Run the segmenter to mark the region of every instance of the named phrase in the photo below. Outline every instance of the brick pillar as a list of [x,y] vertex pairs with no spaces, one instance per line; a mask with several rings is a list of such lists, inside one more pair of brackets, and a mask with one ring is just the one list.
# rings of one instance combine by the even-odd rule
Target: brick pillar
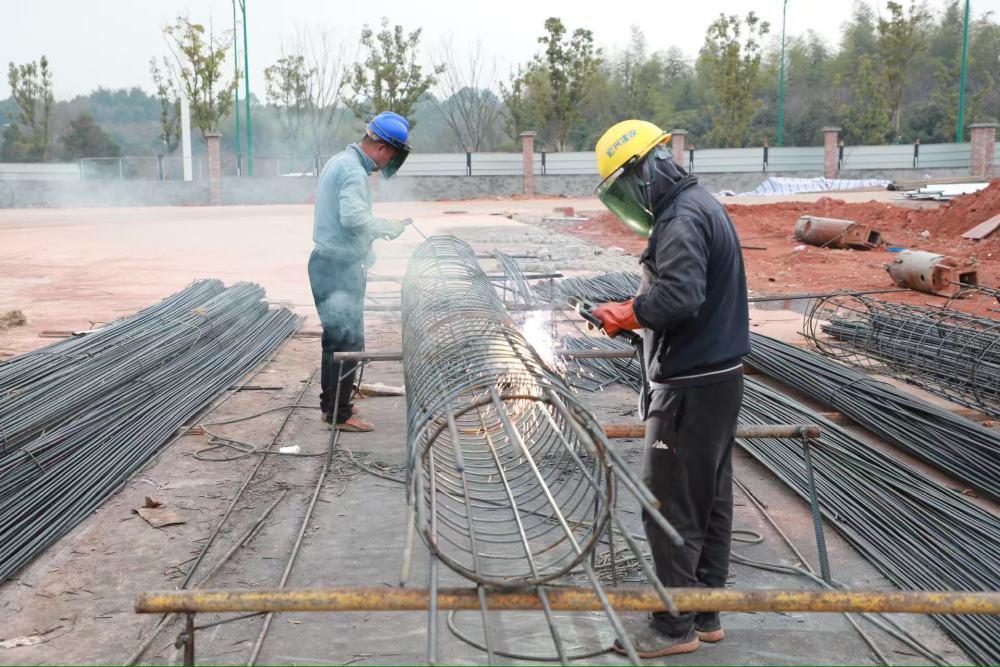
[[838,160],[839,146],[838,142],[840,129],[839,127],[825,127],[821,130],[824,134],[824,176],[831,179],[837,177],[839,172],[838,167]]
[[673,161],[680,167],[685,168],[687,160],[686,145],[686,137],[687,131],[683,129],[676,129],[671,131],[672,138],[671,141]]
[[522,149],[523,191],[524,195],[531,196],[535,195],[534,182],[533,156],[534,152],[533,144],[537,132],[531,131],[521,132]]
[[997,166],[994,161],[996,141],[996,130],[1000,125],[993,123],[976,123],[970,125],[970,156],[971,176],[987,180],[997,177]]
[[222,189],[220,145],[221,134],[217,133],[207,133],[205,136],[207,146],[210,205],[217,206],[221,204],[221,191]]

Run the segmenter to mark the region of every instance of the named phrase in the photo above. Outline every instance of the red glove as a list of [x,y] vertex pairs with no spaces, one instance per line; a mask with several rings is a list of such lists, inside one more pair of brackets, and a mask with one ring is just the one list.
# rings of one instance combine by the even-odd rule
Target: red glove
[[605,333],[610,337],[614,337],[624,330],[634,330],[642,328],[636,317],[633,306],[634,298],[624,302],[613,302],[601,304],[594,309],[593,314],[602,321]]

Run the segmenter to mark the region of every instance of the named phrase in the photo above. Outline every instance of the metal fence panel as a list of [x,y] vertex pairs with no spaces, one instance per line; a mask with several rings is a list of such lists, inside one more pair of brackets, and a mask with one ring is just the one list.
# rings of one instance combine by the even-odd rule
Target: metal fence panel
[[970,164],[970,151],[971,147],[969,143],[949,143],[945,144],[934,144],[920,145],[918,163],[918,168],[968,168]]
[[[408,158],[398,173],[407,176],[461,176],[467,174],[466,153],[412,153]],[[476,157],[475,153],[472,157],[473,165],[473,173],[475,173]]]
[[694,151],[693,173],[720,173],[731,172],[735,173],[758,172],[763,172],[763,148],[739,148],[735,149],[700,149]]
[[519,153],[472,153],[472,174],[476,176],[485,175],[523,175],[523,154]]
[[889,169],[912,168],[913,164],[913,145],[893,145],[891,146],[848,146],[844,148],[842,170],[882,169]]
[[80,165],[76,163],[0,163],[0,180],[12,181],[17,180],[52,181],[73,181],[80,180]]
[[592,151],[582,152],[546,153],[544,174],[549,175],[598,175],[595,156]]
[[768,171],[822,171],[824,166],[824,147],[771,147],[768,153]]

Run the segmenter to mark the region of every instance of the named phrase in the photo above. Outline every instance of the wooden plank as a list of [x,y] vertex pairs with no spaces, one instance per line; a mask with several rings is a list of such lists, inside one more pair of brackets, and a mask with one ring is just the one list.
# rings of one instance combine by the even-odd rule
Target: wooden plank
[[962,237],[968,239],[977,240],[981,240],[988,237],[1000,227],[1000,214],[998,214],[963,233]]

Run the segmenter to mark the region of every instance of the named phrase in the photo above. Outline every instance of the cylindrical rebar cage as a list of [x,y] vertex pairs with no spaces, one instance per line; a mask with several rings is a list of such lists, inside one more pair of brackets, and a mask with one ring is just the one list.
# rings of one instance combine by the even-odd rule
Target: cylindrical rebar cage
[[470,580],[493,586],[537,585],[567,573],[594,549],[609,520],[615,483],[599,424],[577,401],[562,378],[545,364],[513,321],[468,244],[454,237],[434,236],[420,246],[412,256],[402,288],[403,354],[408,416],[408,494],[417,530],[437,558]]
[[840,296],[817,301],[807,314],[803,333],[814,349],[825,355],[864,369],[897,378],[958,403],[979,410],[993,417],[1000,417],[1000,321],[976,316],[954,310],[892,303],[860,296]]

